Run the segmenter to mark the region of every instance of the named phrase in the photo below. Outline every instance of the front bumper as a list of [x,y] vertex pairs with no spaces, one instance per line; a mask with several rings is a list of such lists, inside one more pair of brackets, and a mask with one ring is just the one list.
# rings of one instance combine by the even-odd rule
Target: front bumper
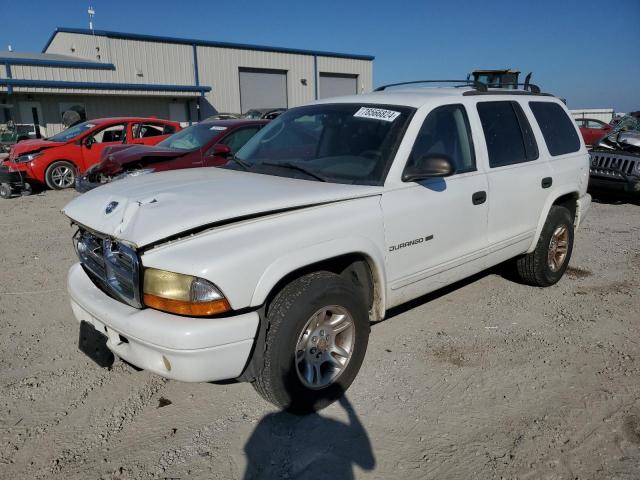
[[589,188],[593,190],[608,190],[631,193],[640,193],[640,177],[636,176],[628,175],[618,177],[599,175],[595,175],[592,173],[589,179]]
[[27,177],[25,171],[14,170],[4,165],[0,165],[0,183],[6,183],[10,184],[14,188],[23,188]]
[[107,347],[117,356],[136,366],[167,378],[189,382],[207,382],[236,378],[241,374],[249,358],[259,323],[258,312],[251,312],[227,318],[193,318],[174,315],[151,309],[136,309],[111,298],[95,286],[78,263],[69,270],[68,285],[73,313],[78,321],[86,321],[108,336]]

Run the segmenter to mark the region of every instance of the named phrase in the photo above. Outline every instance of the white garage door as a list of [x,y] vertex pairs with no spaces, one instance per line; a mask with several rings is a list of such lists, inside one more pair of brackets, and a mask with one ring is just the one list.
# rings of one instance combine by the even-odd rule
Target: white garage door
[[249,109],[268,108],[287,108],[287,78],[286,71],[274,70],[245,69],[241,68],[239,71],[240,79],[240,89],[241,113],[246,113]]
[[320,83],[319,81],[320,90],[319,95],[321,99],[339,96],[350,95],[358,94],[357,84],[359,78],[355,75],[327,73],[320,73]]

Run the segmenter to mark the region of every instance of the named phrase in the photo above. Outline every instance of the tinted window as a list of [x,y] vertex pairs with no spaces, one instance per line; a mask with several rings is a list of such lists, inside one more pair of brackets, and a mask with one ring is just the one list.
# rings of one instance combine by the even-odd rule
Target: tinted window
[[113,125],[99,131],[93,135],[94,143],[110,143],[121,142],[124,140],[125,132],[125,124],[119,124],[117,125]]
[[507,101],[496,101],[494,102],[481,102],[477,104],[478,111],[486,141],[491,168],[534,160],[538,157],[538,150],[529,124],[521,108],[517,102]]
[[546,102],[530,102],[529,104],[534,115],[539,125],[548,148],[551,155],[555,156],[578,151],[580,148],[580,142],[574,126],[562,107],[556,103]]
[[246,128],[237,130],[228,135],[228,136],[219,142],[220,143],[229,146],[231,152],[236,152],[261,128],[257,126]]
[[412,150],[407,166],[417,165],[426,156],[444,156],[452,160],[455,173],[474,171],[476,166],[470,128],[465,110],[462,105],[449,105],[435,108],[426,118],[419,132]]

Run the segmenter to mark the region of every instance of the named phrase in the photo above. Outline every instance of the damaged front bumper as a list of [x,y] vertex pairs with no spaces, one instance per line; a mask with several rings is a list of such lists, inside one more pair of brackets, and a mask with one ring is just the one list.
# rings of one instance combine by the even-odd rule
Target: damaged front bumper
[[640,156],[630,154],[622,152],[610,152],[596,151],[591,153],[591,160],[589,184],[589,188],[597,190],[612,190],[621,192],[636,193],[640,193]]

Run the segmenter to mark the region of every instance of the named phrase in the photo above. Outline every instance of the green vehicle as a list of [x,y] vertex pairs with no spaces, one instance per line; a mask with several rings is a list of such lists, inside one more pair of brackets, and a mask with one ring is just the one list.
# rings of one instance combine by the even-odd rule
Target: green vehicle
[[0,153],[8,153],[10,149],[11,145],[27,139],[35,138],[35,126],[31,124],[16,124],[12,122],[8,122],[5,128],[0,128]]

